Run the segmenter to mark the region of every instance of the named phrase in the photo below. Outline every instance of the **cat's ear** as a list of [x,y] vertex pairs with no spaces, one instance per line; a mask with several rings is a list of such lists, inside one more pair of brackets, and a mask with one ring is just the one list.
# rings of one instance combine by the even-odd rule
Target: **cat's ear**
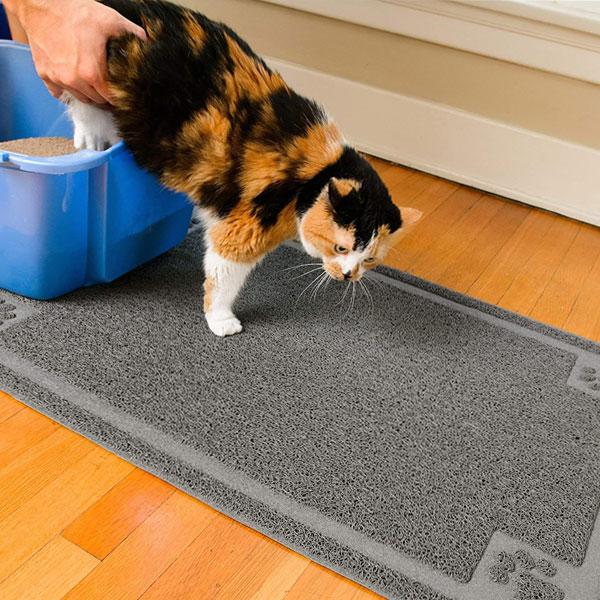
[[418,221],[423,215],[422,211],[414,208],[406,207],[399,207],[402,222],[401,227],[395,231],[390,236],[390,242],[392,246],[398,241],[402,233],[409,227]]
[[330,203],[335,211],[339,211],[343,209],[344,201],[351,193],[356,191],[360,188],[360,184],[358,182],[351,179],[339,179],[334,177],[330,179],[328,186],[328,195]]
[[406,207],[400,207],[400,212],[402,224],[401,225],[401,231],[417,222],[423,215],[422,211],[414,208]]
[[343,197],[338,189],[337,182],[337,178],[331,178],[328,185],[328,195],[329,201],[334,211],[339,211],[342,207]]

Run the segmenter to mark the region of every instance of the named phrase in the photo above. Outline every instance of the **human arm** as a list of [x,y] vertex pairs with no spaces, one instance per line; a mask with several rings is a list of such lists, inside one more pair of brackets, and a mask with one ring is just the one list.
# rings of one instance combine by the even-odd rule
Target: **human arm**
[[93,0],[3,0],[7,12],[21,23],[28,37],[36,70],[53,96],[60,97],[63,91],[68,91],[81,102],[103,104],[110,101],[106,61],[106,44],[109,38],[130,31],[145,40],[147,35],[143,29],[126,19],[116,11]]

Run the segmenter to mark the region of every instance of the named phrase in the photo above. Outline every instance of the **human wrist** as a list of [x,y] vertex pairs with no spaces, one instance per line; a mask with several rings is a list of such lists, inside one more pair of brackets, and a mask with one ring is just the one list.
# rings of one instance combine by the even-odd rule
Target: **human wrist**
[[34,19],[41,13],[46,13],[58,7],[59,2],[56,0],[3,0],[3,3],[7,10],[9,12],[16,16],[24,27],[27,28],[32,19]]
[[23,24],[24,14],[27,10],[27,4],[29,4],[30,0],[3,0],[3,4],[7,12],[8,12],[14,16]]
[[18,18],[19,8],[24,3],[17,0],[3,0],[3,5],[8,13]]

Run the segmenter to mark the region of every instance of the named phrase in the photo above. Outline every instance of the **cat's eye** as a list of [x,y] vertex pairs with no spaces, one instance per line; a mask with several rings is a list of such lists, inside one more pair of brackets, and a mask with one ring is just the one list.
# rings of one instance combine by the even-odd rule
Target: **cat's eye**
[[374,257],[369,257],[363,260],[365,261],[363,262],[368,263],[372,263],[377,259]]
[[334,247],[335,252],[339,254],[344,254],[348,253],[348,249],[347,248],[336,244]]

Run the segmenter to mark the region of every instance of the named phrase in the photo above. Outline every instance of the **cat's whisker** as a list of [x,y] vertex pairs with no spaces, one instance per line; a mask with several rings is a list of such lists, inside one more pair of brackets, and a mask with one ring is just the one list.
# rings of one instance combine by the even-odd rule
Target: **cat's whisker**
[[319,281],[322,276],[323,275],[319,274],[305,287],[296,300],[294,307],[294,310],[296,310],[298,303],[302,297],[313,285],[318,284]]
[[340,313],[343,308],[343,303],[348,292],[350,287],[349,284],[346,284],[344,292],[341,299],[333,306],[337,306],[336,307],[341,304],[342,306],[340,310]]
[[374,313],[374,301],[371,293],[368,289],[364,281],[361,279],[359,282],[360,286],[364,292],[369,302],[370,306],[370,313]]
[[318,278],[317,282],[313,287],[310,296],[311,301],[314,300],[315,294],[319,287],[323,279],[323,277],[324,273],[321,273]]
[[365,280],[370,282],[377,288],[381,288],[384,286],[383,285],[380,281],[375,278],[375,276],[369,273],[365,272],[364,275]]
[[298,269],[303,267],[312,266],[319,266],[323,263],[314,262],[312,263],[306,263],[298,265],[294,265],[280,270],[279,272],[285,272],[291,270]]
[[319,281],[318,285],[314,288],[312,293],[311,296],[311,300],[317,299],[316,298],[317,294],[319,290],[325,283],[329,277],[327,273],[328,272],[324,272]]
[[321,269],[323,267],[319,266],[301,274],[291,278],[290,281],[292,281],[296,279],[301,278],[312,273]]
[[367,290],[372,299],[373,297],[371,291],[368,287],[367,283],[372,283],[374,287],[379,288],[382,284],[374,279],[372,279],[365,273],[361,281],[363,283],[365,290]]
[[351,289],[352,287],[352,293],[350,297],[348,309],[346,311],[344,315],[344,318],[349,315],[352,311],[354,306],[355,294],[356,290],[355,286],[355,282],[352,282]]
[[365,291],[367,292],[371,302],[372,309],[374,312],[375,308],[375,300],[374,300],[372,292],[368,289],[368,287],[365,282],[364,287],[365,285]]

